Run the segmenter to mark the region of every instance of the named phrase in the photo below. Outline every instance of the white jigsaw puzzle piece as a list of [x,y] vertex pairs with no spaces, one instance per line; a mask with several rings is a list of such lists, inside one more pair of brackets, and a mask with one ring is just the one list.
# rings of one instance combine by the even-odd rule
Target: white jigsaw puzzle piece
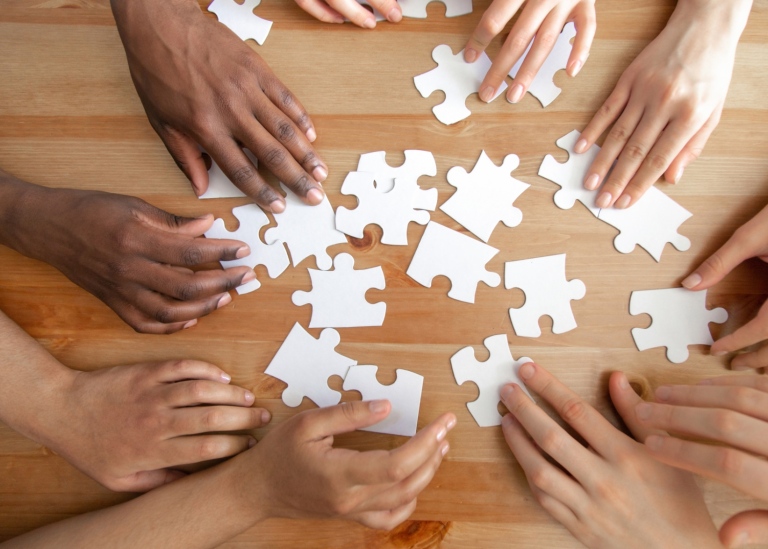
[[281,182],[281,187],[286,194],[285,211],[273,214],[278,226],[268,229],[265,235],[265,239],[268,244],[281,240],[287,245],[290,252],[292,263],[294,267],[309,256],[315,256],[318,269],[327,270],[332,267],[332,260],[326,249],[333,245],[347,242],[345,235],[335,228],[335,216],[331,205],[326,195],[320,204],[313,206],[305,204]]
[[[414,78],[414,84],[423,98],[429,97],[435,90],[442,90],[445,94],[445,101],[433,107],[433,112],[439,121],[447,125],[453,124],[470,116],[471,112],[466,106],[466,100],[469,95],[478,92],[480,85],[491,66],[491,61],[485,52],[481,53],[477,60],[473,63],[466,63],[463,58],[463,50],[454,56],[449,45],[439,45],[432,51],[432,58],[439,66]],[[503,81],[493,99],[497,98],[508,86]]]
[[[231,232],[227,230],[223,218],[216,219],[211,227],[205,234],[206,238],[221,239],[233,239],[243,241],[249,246],[251,251],[250,255],[240,259],[220,262],[224,269],[245,265],[253,269],[258,264],[266,266],[270,278],[276,278],[286,270],[289,264],[288,255],[281,241],[268,245],[261,241],[259,234],[262,227],[270,223],[265,213],[255,203],[234,208],[232,212],[239,222],[237,230]],[[244,294],[258,289],[261,285],[257,278],[236,288],[237,294]]]
[[[234,198],[238,198],[246,196],[240,189],[236,187],[224,173],[214,160],[211,157],[211,166],[208,172],[208,187],[205,193],[204,193],[197,198],[201,199]],[[244,149],[242,150],[251,161],[255,167],[258,167],[258,161],[251,151]]]
[[331,376],[338,376],[344,379],[350,367],[355,366],[358,362],[336,352],[335,348],[340,342],[338,331],[328,328],[322,331],[318,340],[314,338],[302,328],[297,322],[291,330],[265,371],[265,373],[286,383],[288,387],[282,392],[282,400],[287,406],[298,407],[305,396],[322,408],[340,403],[342,394],[329,388],[327,381]]
[[388,193],[394,186],[395,177],[405,177],[415,180],[422,176],[435,176],[437,172],[436,162],[431,152],[419,150],[404,150],[405,161],[400,167],[390,167],[386,161],[386,151],[379,151],[361,154],[357,168],[357,172],[373,172],[377,190]]
[[486,270],[485,265],[498,253],[497,249],[430,220],[407,271],[407,275],[425,287],[431,287],[434,276],[443,275],[451,280],[451,288],[447,295],[453,299],[469,303],[474,303],[477,285],[480,280],[492,288],[500,284],[500,277],[497,273]]
[[245,0],[241,5],[233,0],[213,0],[207,9],[216,15],[219,22],[227,26],[242,40],[254,39],[259,45],[263,45],[271,29],[272,22],[255,15],[253,11],[261,2],[261,0]]
[[656,261],[660,261],[664,249],[668,241],[679,251],[689,250],[691,243],[688,238],[678,233],[678,228],[693,215],[656,187],[652,187],[630,207],[625,209],[609,208],[601,209],[594,206],[599,190],[590,191],[584,188],[583,184],[590,166],[600,150],[599,146],[593,145],[583,154],[574,153],[573,149],[581,134],[575,130],[557,140],[557,145],[568,152],[570,158],[564,163],[559,163],[550,154],[545,157],[539,169],[539,175],[560,185],[561,189],[555,193],[554,202],[560,209],[570,209],[577,199],[597,218],[621,231],[614,239],[614,246],[620,253],[631,253],[637,244],[645,249]]
[[519,166],[519,158],[513,154],[507,155],[500,167],[495,165],[483,150],[471,173],[460,167],[452,167],[447,174],[448,182],[458,190],[439,208],[462,225],[468,230],[487,243],[498,222],[502,222],[509,227],[516,227],[522,220],[522,212],[512,204],[530,185],[511,177],[510,173]]
[[630,300],[630,314],[637,315],[645,313],[651,316],[652,322],[648,328],[633,328],[631,334],[639,351],[657,347],[667,347],[666,355],[669,361],[675,363],[685,362],[689,356],[688,345],[700,344],[710,345],[714,342],[709,329],[709,322],[723,324],[728,318],[728,312],[723,308],[707,309],[706,302],[707,290],[693,291],[683,288],[667,288],[669,289],[633,291]]
[[438,197],[437,189],[421,190],[414,179],[406,178],[397,178],[394,187],[388,192],[382,192],[376,188],[373,172],[349,172],[341,188],[341,194],[354,195],[358,197],[358,205],[353,211],[341,206],[336,210],[336,228],[344,233],[357,238],[363,237],[365,227],[370,224],[379,225],[382,229],[381,243],[391,245],[408,245],[407,230],[411,221],[424,225],[430,221],[430,215],[427,210],[435,210]]
[[382,326],[386,313],[386,303],[382,302],[370,304],[365,298],[366,291],[373,288],[381,290],[385,289],[385,279],[383,270],[380,266],[368,269],[354,270],[354,257],[346,253],[341,253],[334,258],[335,270],[323,271],[309,269],[312,286],[312,292],[295,291],[291,299],[296,306],[312,304],[312,313],[309,328]]
[[[404,17],[427,19],[427,5],[434,0],[398,0]],[[472,13],[473,9],[472,0],[438,0],[445,5],[445,14],[446,18],[456,17]]]
[[519,308],[510,308],[509,313],[516,335],[526,337],[539,337],[541,333],[539,318],[546,315],[552,317],[552,333],[559,334],[574,330],[577,326],[569,301],[582,299],[587,291],[584,283],[578,279],[566,280],[565,273],[566,253],[550,256],[514,261],[505,263],[505,289],[520,288],[525,294],[525,304]]
[[344,391],[359,391],[362,395],[363,400],[372,400],[385,399],[390,401],[391,407],[390,414],[380,422],[360,430],[379,433],[406,436],[412,436],[416,434],[423,383],[423,376],[403,369],[396,369],[397,378],[395,382],[389,386],[380,384],[375,376],[379,367],[370,365],[351,366],[346,376],[343,386]]
[[[576,28],[572,21],[565,25],[552,50],[537,73],[527,91],[539,100],[543,107],[547,107],[558,97],[562,90],[554,84],[554,76],[557,72],[566,68],[572,49],[571,41],[576,35]],[[533,43],[533,39],[522,56],[509,72],[509,76],[515,78]]]
[[501,400],[500,391],[505,384],[516,383],[530,396],[531,396],[518,374],[519,367],[533,360],[527,357],[522,357],[518,360],[514,360],[510,351],[506,333],[487,337],[483,342],[491,356],[484,362],[477,361],[473,347],[464,347],[451,357],[452,371],[457,384],[462,385],[467,381],[472,381],[477,385],[479,393],[478,399],[467,403],[467,407],[480,427],[501,425],[502,416],[498,413],[498,405]]

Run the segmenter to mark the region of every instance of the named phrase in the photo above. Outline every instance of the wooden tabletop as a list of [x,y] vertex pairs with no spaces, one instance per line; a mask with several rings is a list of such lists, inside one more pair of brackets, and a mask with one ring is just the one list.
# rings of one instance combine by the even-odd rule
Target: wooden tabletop
[[[524,211],[523,223],[512,230],[499,224],[489,243],[501,251],[487,267],[501,275],[505,261],[567,252],[567,276],[585,281],[586,298],[572,303],[578,329],[553,336],[549,318],[542,319],[543,336],[534,339],[515,336],[507,310],[523,303],[523,293],[479,284],[475,305],[448,299],[448,279],[438,278],[428,290],[404,274],[424,228],[411,223],[407,248],[379,244],[380,229],[368,226],[365,238],[329,249],[329,253],[352,252],[358,268],[383,265],[387,289],[369,292],[369,299],[387,302],[386,320],[382,328],[341,329],[339,351],[363,364],[378,364],[382,383],[392,383],[396,367],[412,370],[425,376],[419,427],[450,409],[458,416],[458,426],[450,435],[451,450],[410,521],[386,534],[349,523],[268,521],[235,538],[224,547],[580,547],[579,543],[536,504],[498,428],[478,428],[465,406],[478,395],[474,384],[455,385],[448,359],[461,347],[474,345],[481,360],[487,355],[481,342],[492,334],[506,333],[515,356],[534,357],[616,422],[606,395],[607,373],[620,368],[647,389],[663,382],[690,382],[727,372],[725,360],[709,356],[703,346],[692,347],[690,360],[678,366],[667,361],[662,348],[639,352],[631,339],[630,328],[648,326],[650,318],[628,314],[629,297],[632,290],[672,287],[768,201],[768,8],[758,0],[739,47],[735,71],[723,116],[702,157],[689,168],[678,186],[658,185],[694,215],[679,230],[693,242],[684,254],[668,245],[659,264],[640,248],[624,256],[612,247],[615,229],[595,219],[580,204],[565,212],[553,206],[556,185],[535,175],[545,154],[566,158],[554,141],[574,129],[583,129],[628,64],[663,27],[675,4],[668,0],[601,0],[598,4],[598,31],[588,63],[575,80],[561,72],[554,79],[564,93],[545,110],[528,94],[516,107],[501,99],[487,106],[470,96],[471,117],[453,126],[444,126],[430,113],[442,94],[422,99],[411,78],[434,67],[430,51],[442,42],[459,51],[489,2],[476,0],[474,14],[447,20],[439,3],[430,4],[428,19],[381,25],[374,31],[316,22],[289,0],[265,0],[256,13],[275,22],[264,46],[249,43],[306,105],[318,129],[317,147],[331,169],[325,186],[333,206],[355,206],[355,198],[339,195],[340,184],[363,152],[386,150],[389,164],[400,165],[406,148],[433,151],[438,165],[438,177],[421,179],[422,187],[437,187],[441,204],[453,193],[444,176],[453,165],[470,170],[482,149],[499,165],[505,154],[518,154],[521,166],[512,175],[532,185],[515,203]],[[124,55],[107,0],[0,0],[0,166],[18,177],[47,186],[93,189],[136,195],[161,208],[181,215],[215,214],[236,227],[231,208],[248,200],[198,201],[146,119],[130,79]],[[211,361],[233,375],[233,382],[253,390],[277,423],[296,413],[279,400],[284,384],[262,373],[295,321],[307,327],[311,308],[293,306],[291,292],[310,289],[307,267],[315,267],[311,258],[273,281],[258,267],[262,288],[201,320],[196,328],[170,336],[137,335],[103,304],[50,267],[0,247],[0,308],[71,368],[88,370],[149,360],[193,358]],[[45,524],[126,500],[128,495],[110,493],[47,450],[0,424],[0,541]],[[732,316],[724,326],[711,325],[714,335],[732,331],[754,313],[768,291],[768,268],[749,261],[709,292],[708,305],[726,307]],[[760,504],[719,484],[702,481],[709,507],[718,526],[731,514]],[[402,437],[358,433],[342,438],[340,443],[357,448],[392,448],[404,442]],[[431,219],[460,230],[459,225],[438,210]],[[344,399],[360,398],[359,393],[345,393]]]

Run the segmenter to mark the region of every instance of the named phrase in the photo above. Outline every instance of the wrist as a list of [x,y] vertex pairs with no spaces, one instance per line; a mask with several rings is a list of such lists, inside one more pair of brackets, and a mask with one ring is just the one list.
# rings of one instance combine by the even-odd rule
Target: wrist
[[714,37],[721,36],[730,38],[734,48],[745,27],[752,5],[752,0],[678,0],[677,5],[670,19],[670,24],[678,23],[689,26],[695,23],[703,24],[710,29]]
[[35,229],[44,217],[39,207],[46,202],[44,196],[49,193],[50,189],[20,180],[0,170],[0,243],[28,256],[31,245],[30,241],[39,230]]
[[266,473],[262,454],[259,450],[259,442],[255,447],[240,454],[220,465],[224,474],[228,493],[232,495],[238,509],[249,521],[251,526],[269,518],[276,516],[273,512],[276,506],[274,501],[270,501],[268,486],[269,482]]
[[180,19],[188,17],[201,16],[202,12],[196,0],[110,0],[111,7],[116,24],[125,48],[128,49],[131,44],[132,39],[144,36],[161,36],[163,26],[178,24]]

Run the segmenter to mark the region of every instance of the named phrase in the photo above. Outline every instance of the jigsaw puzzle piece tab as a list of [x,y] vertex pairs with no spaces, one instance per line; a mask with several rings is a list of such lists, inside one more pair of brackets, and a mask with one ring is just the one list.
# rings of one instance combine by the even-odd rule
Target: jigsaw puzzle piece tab
[[261,2],[261,0],[245,0],[241,5],[233,0],[213,0],[208,7],[208,11],[215,14],[219,22],[225,25],[244,41],[250,39],[255,40],[259,45],[263,45],[271,29],[272,22],[255,15],[253,11]]
[[[491,67],[491,61],[485,52],[481,53],[477,60],[473,63],[466,63],[463,58],[463,50],[454,56],[449,45],[439,45],[432,51],[432,58],[439,66],[414,78],[414,84],[421,95],[425,98],[430,96],[434,91],[441,90],[445,92],[445,101],[433,107],[433,112],[439,121],[447,125],[453,124],[470,116],[471,112],[466,106],[466,100],[469,95],[477,93],[485,75]],[[506,89],[507,85],[503,81],[493,99],[499,96]]]
[[390,401],[391,407],[390,413],[385,419],[378,423],[360,430],[380,433],[407,436],[412,436],[416,434],[423,383],[423,376],[403,369],[396,369],[397,378],[395,382],[389,386],[380,384],[375,376],[379,367],[371,365],[352,366],[348,372],[343,385],[345,391],[359,391],[362,395],[363,400],[372,400],[385,399]]
[[667,347],[666,355],[669,361],[675,363],[685,362],[689,356],[688,346],[696,344],[710,345],[714,342],[708,327],[710,322],[721,324],[727,320],[728,314],[724,308],[707,309],[706,302],[707,290],[693,291],[682,288],[667,288],[669,289],[633,291],[630,300],[630,314],[637,315],[645,313],[651,316],[652,322],[648,328],[633,328],[631,334],[639,351],[657,347]]
[[489,358],[484,362],[477,361],[473,347],[466,347],[460,350],[451,358],[452,370],[457,384],[461,385],[470,380],[478,386],[479,395],[476,400],[467,403],[467,407],[479,426],[483,427],[500,425],[502,418],[498,411],[498,405],[501,400],[500,391],[505,384],[516,383],[530,396],[531,396],[518,374],[519,367],[533,360],[527,357],[514,360],[510,351],[506,334],[500,334],[485,338],[484,344],[490,354]]
[[[240,259],[220,262],[224,269],[240,266],[247,266],[253,269],[258,264],[266,266],[270,278],[276,278],[286,270],[289,264],[289,258],[281,241],[268,245],[261,241],[259,234],[261,228],[270,223],[266,215],[255,203],[234,208],[232,212],[239,222],[238,230],[231,232],[227,230],[223,218],[216,219],[211,227],[205,234],[206,238],[221,239],[233,239],[243,241],[249,246],[251,251],[250,255]],[[236,290],[238,294],[244,294],[258,289],[261,285],[257,278],[250,282],[240,286]]]
[[431,152],[419,150],[404,150],[405,161],[400,167],[390,167],[386,161],[386,151],[378,151],[361,154],[357,168],[357,172],[373,172],[377,190],[388,193],[394,186],[395,177],[407,177],[416,181],[421,176],[435,176],[437,172],[436,162]]
[[510,228],[519,225],[522,220],[522,212],[512,204],[530,185],[511,177],[510,173],[519,166],[519,158],[513,154],[507,155],[500,167],[495,165],[483,150],[472,171],[468,173],[463,167],[452,167],[447,174],[448,182],[458,190],[439,208],[482,240],[487,243],[497,224],[501,222]]
[[286,206],[283,212],[273,214],[278,226],[266,230],[265,239],[268,244],[281,240],[287,245],[290,252],[292,263],[294,267],[309,256],[315,256],[318,269],[327,270],[332,267],[332,260],[326,249],[333,245],[347,242],[345,235],[336,229],[334,212],[326,195],[320,204],[311,206],[304,203],[281,182],[281,187],[286,194]]
[[329,328],[322,331],[318,340],[314,338],[302,328],[297,322],[291,330],[265,371],[269,375],[287,383],[288,387],[283,391],[282,400],[287,406],[298,407],[305,396],[322,408],[340,403],[341,394],[329,388],[327,382],[328,378],[335,375],[344,379],[350,367],[354,366],[358,362],[336,352],[335,348],[340,342],[340,337],[337,331]]
[[300,291],[294,292],[292,300],[295,305],[300,306],[308,304],[313,305],[309,328],[382,326],[386,312],[386,303],[382,302],[370,304],[365,298],[366,291],[373,288],[381,290],[385,289],[385,277],[381,267],[357,270],[354,269],[354,259],[350,254],[342,253],[335,257],[334,262],[335,270],[325,271],[309,269],[312,286],[312,292]]
[[498,253],[497,249],[437,223],[432,220],[427,226],[425,231],[407,271],[407,275],[425,287],[430,287],[434,276],[443,275],[451,280],[451,290],[447,293],[450,298],[469,303],[474,303],[477,284],[482,281],[489,286],[496,287],[500,282],[500,276],[496,273],[486,270],[485,265]]
[[[434,0],[398,0],[404,17],[425,19],[428,16],[427,11],[427,5]],[[450,18],[469,14],[473,12],[472,0],[438,0],[445,5],[445,14],[446,18]]]
[[[576,35],[576,28],[572,21],[565,25],[552,50],[537,73],[527,91],[539,100],[543,107],[547,107],[558,97],[562,90],[554,84],[554,77],[557,72],[566,68],[572,49],[571,41]],[[522,56],[509,72],[509,76],[515,78],[530,50],[533,43],[533,39]]]
[[561,209],[570,209],[574,204],[576,200],[580,201],[596,218],[601,210],[594,205],[598,190],[588,190],[584,188],[584,181],[589,169],[601,148],[593,144],[585,153],[577,154],[573,150],[581,135],[578,131],[574,130],[556,141],[558,147],[568,152],[569,157],[567,162],[561,164],[552,155],[546,155],[537,174],[555,183],[562,188],[554,194],[554,203]]
[[575,329],[577,325],[569,301],[582,299],[587,291],[584,283],[578,279],[566,280],[565,275],[566,254],[548,256],[505,263],[505,285],[506,289],[519,288],[525,293],[525,304],[521,307],[508,310],[516,335],[526,337],[538,337],[542,334],[538,323],[541,316],[550,316],[552,320],[552,333],[559,334]]

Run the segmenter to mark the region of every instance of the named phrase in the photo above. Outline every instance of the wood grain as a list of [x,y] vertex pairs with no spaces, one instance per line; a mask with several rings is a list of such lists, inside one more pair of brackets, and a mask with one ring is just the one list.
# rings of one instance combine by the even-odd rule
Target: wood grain
[[[667,0],[601,0],[598,5],[598,31],[590,58],[579,77],[555,76],[564,93],[545,111],[529,94],[515,107],[501,100],[485,106],[474,96],[467,101],[472,117],[449,128],[436,122],[429,109],[443,100],[439,92],[424,100],[413,87],[412,77],[433,67],[430,52],[440,42],[459,50],[489,2],[476,0],[472,16],[444,19],[442,5],[430,4],[430,19],[380,25],[374,32],[317,23],[288,0],[265,0],[258,14],[276,22],[264,47],[250,43],[311,111],[319,136],[317,146],[332,172],[325,186],[333,204],[354,207],[354,198],[339,195],[340,184],[361,153],[385,149],[390,164],[400,164],[405,148],[434,151],[439,173],[432,181],[443,203],[453,191],[444,178],[450,166],[472,167],[482,148],[497,162],[511,152],[522,160],[514,175],[532,186],[516,203],[524,211],[524,222],[514,230],[499,226],[489,243],[501,250],[488,267],[501,274],[504,261],[566,252],[568,277],[584,280],[588,295],[572,305],[580,327],[564,335],[551,335],[549,319],[542,319],[543,337],[534,340],[516,337],[506,310],[523,302],[522,293],[480,285],[474,306],[447,299],[448,281],[439,277],[428,290],[404,275],[423,228],[412,224],[407,248],[380,245],[378,228],[368,227],[365,239],[332,248],[330,252],[351,251],[359,268],[383,264],[388,288],[374,296],[389,306],[383,328],[341,329],[340,353],[380,367],[382,382],[392,382],[395,368],[406,368],[425,375],[420,427],[447,409],[456,413],[460,422],[450,436],[452,449],[431,486],[423,493],[413,520],[386,534],[346,523],[269,521],[233,539],[224,547],[448,547],[577,547],[581,546],[536,504],[498,429],[478,429],[464,406],[477,395],[474,385],[456,386],[448,358],[462,346],[474,345],[480,358],[486,353],[480,342],[490,334],[507,333],[515,355],[533,356],[618,424],[606,396],[607,374],[620,367],[646,389],[663,382],[693,381],[726,372],[726,363],[696,346],[688,363],[671,365],[660,348],[638,353],[629,334],[632,327],[647,325],[650,319],[627,314],[631,290],[674,286],[768,200],[768,3],[758,0],[739,48],[735,72],[723,117],[703,155],[686,172],[679,186],[659,185],[695,215],[680,229],[693,243],[685,254],[668,247],[659,265],[641,249],[623,256],[611,246],[616,230],[595,220],[580,205],[563,212],[552,205],[555,185],[535,175],[545,153],[566,159],[554,140],[573,129],[583,128],[634,56],[662,29],[675,4]],[[185,216],[212,212],[235,224],[230,209],[245,200],[198,201],[150,127],[132,85],[107,0],[0,0],[0,166],[22,178],[49,186],[104,190],[139,196],[159,207]],[[310,307],[293,307],[289,298],[295,289],[309,289],[308,261],[273,281],[258,269],[263,288],[202,320],[193,330],[171,336],[137,335],[108,308],[48,266],[0,248],[0,307],[69,367],[88,370],[152,359],[187,357],[212,361],[232,374],[235,382],[256,391],[257,404],[272,410],[276,423],[295,413],[279,401],[283,385],[262,372],[294,322],[308,323]],[[131,496],[110,493],[46,450],[0,424],[0,540],[66,517],[123,501]],[[747,262],[709,293],[709,306],[725,306],[732,315],[725,327],[713,325],[714,334],[730,331],[752,315],[768,291],[768,268],[758,262]],[[732,514],[761,504],[720,485],[701,481],[717,525]],[[402,444],[401,438],[359,433],[342,438],[342,444],[362,448],[387,448]],[[438,210],[432,219],[458,229],[458,225]]]

